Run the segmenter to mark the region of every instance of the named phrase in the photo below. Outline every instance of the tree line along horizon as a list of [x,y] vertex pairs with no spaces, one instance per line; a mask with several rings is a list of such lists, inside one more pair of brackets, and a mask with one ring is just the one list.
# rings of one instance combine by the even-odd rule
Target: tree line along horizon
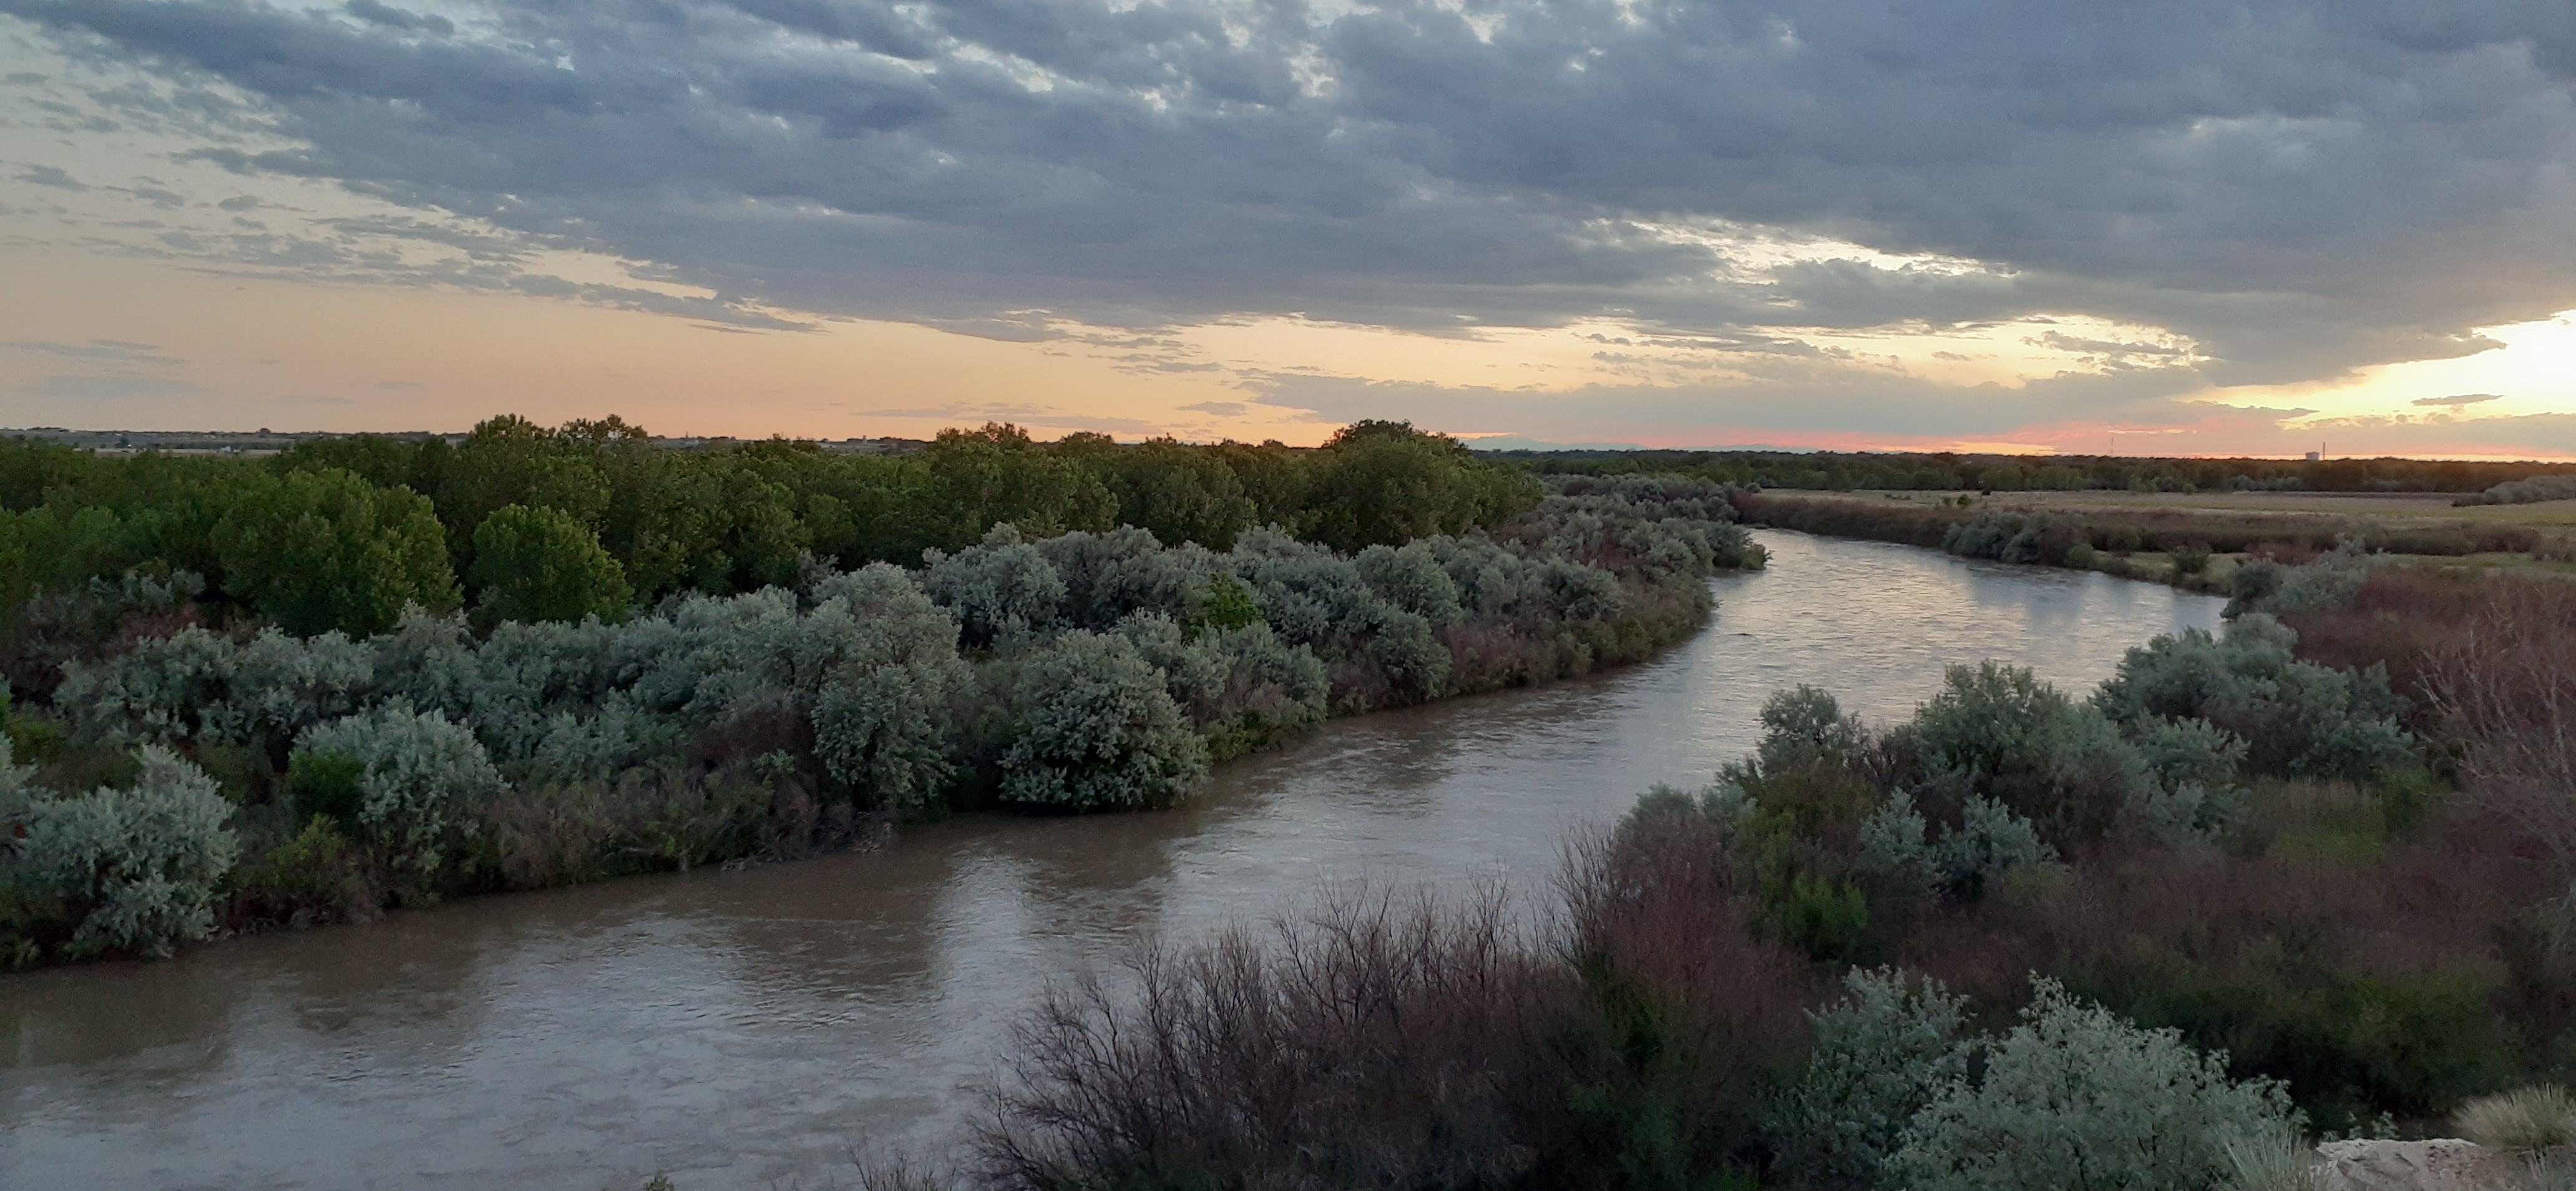
[[802,554],[850,567],[877,560],[916,564],[925,548],[961,549],[1004,520],[1035,536],[1126,524],[1223,551],[1242,530],[1270,524],[1342,551],[1499,523],[1536,503],[1535,475],[1679,474],[1734,487],[1808,489],[2478,492],[2515,481],[2576,475],[2576,465],[2387,459],[2296,460],[1679,450],[1487,452],[1401,422],[1355,421],[1317,448],[1156,438],[1130,445],[1087,431],[1043,443],[1013,424],[947,429],[916,451],[881,455],[839,453],[805,440],[716,441],[676,450],[616,416],[546,427],[518,415],[488,418],[465,436],[358,434],[307,439],[266,460],[140,454],[120,459],[24,436],[0,441],[0,600],[156,563],[206,576],[213,600],[242,602],[295,632],[382,630],[406,602],[490,609],[496,619],[607,613],[688,589],[720,595],[794,581]]
[[881,560],[917,567],[925,550],[967,548],[1000,522],[1037,537],[1133,524],[1164,542],[1227,550],[1244,530],[1271,525],[1343,552],[1497,524],[1537,505],[1540,484],[1523,470],[1480,461],[1453,440],[1392,422],[1355,422],[1320,448],[1156,440],[1126,447],[1095,433],[1042,443],[1010,424],[944,431],[921,451],[895,455],[841,454],[807,441],[769,440],[710,450],[671,450],[616,416],[546,428],[522,417],[489,418],[461,439],[364,435],[308,440],[265,460],[143,454],[122,459],[26,438],[0,441],[0,603],[16,609],[32,594],[153,568],[203,577],[202,605],[235,608],[297,634],[383,632],[410,606],[471,609],[482,623],[609,616],[686,591],[723,595],[800,583],[807,558],[850,569]]

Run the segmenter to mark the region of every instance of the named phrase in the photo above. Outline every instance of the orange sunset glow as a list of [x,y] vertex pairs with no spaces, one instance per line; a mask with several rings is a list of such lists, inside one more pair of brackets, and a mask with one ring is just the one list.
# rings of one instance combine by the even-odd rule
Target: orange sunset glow
[[[1911,80],[1849,73],[1883,30],[1837,30],[1824,15],[1774,31],[1547,22],[1504,6],[1477,20],[1341,6],[1247,24],[1208,6],[1226,38],[1137,43],[1145,74],[1066,46],[1007,45],[923,9],[903,50],[716,3],[688,34],[499,3],[213,5],[103,2],[0,4],[0,319],[0,423],[98,428],[460,429],[503,410],[547,421],[615,412],[669,434],[908,436],[995,419],[1061,432],[1314,443],[1354,417],[1395,417],[1489,443],[2286,454],[2308,451],[2560,459],[2576,449],[2576,285],[2561,146],[2576,141],[2566,83],[2537,60],[2501,60],[2467,110],[2559,131],[2522,138],[2473,193],[2442,183],[2441,153],[2383,79],[2349,81],[2352,131],[2261,115],[2301,83],[2244,67],[2238,113],[2219,120],[2180,89],[2092,127],[1948,126],[1956,160],[1884,146],[1872,121],[1903,85],[1947,95],[1964,110],[2045,102],[2036,87],[1931,67]],[[1737,45],[1739,78],[1707,92],[1595,89],[1572,75],[1520,76],[1532,54],[1617,64],[1641,80],[1693,38]],[[1436,61],[1493,108],[1483,117],[1408,91]],[[2374,137],[2418,145],[2427,160],[2396,178],[2360,147]],[[1548,96],[1549,126],[1507,123],[1525,91]],[[1768,138],[1736,145],[1703,120],[1761,121]],[[2375,180],[2331,204],[2296,197],[2349,175]],[[2440,74],[2466,61],[2429,50],[2394,69]],[[688,76],[687,96],[646,81]]]

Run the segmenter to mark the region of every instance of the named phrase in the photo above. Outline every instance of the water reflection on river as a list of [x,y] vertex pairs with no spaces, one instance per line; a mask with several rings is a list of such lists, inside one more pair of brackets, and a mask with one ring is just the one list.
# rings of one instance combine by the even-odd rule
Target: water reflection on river
[[1071,820],[975,819],[918,829],[890,851],[751,871],[695,874],[471,901],[363,927],[240,940],[160,962],[0,977],[0,1185],[8,1188],[627,1187],[667,1170],[681,1189],[834,1185],[857,1138],[929,1145],[955,1125],[962,1086],[989,1071],[1011,1017],[1047,977],[1109,954],[1141,931],[1191,933],[1294,903],[1322,881],[1358,877],[1544,884],[1566,828],[1608,820],[1653,781],[1696,782],[1749,747],[1760,700],[1782,686],[1815,681],[1876,721],[1901,717],[1933,688],[1944,664],[1993,656],[2077,689],[2104,678],[2125,648],[2161,631],[2216,623],[2218,601],[2096,575],[1961,561],[1906,548],[1765,532],[1772,569],[1715,582],[1720,607],[1708,631],[1663,659],[1586,682],[1339,722],[1293,748],[1224,766],[1201,801],[1178,812]]

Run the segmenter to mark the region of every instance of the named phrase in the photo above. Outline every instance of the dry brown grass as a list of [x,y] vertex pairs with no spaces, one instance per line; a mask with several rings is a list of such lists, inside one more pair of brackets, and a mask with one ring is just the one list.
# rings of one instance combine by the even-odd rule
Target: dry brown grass
[[2476,584],[2461,616],[2425,652],[2425,685],[2429,696],[2467,748],[2463,769],[2479,780],[2545,786],[2576,803],[2576,584],[2527,577],[2495,576]]
[[2467,1138],[2492,1148],[2527,1153],[2576,1145],[2576,1098],[2565,1089],[2544,1084],[2471,1100],[2454,1114],[2454,1122]]
[[[2456,493],[2241,492],[2149,493],[2107,490],[2058,491],[2000,492],[1979,498],[1979,506],[2028,511],[2163,510],[2200,510],[2255,514],[2318,515],[2378,520],[2576,526],[2576,500],[2517,505],[2455,506]],[[1924,503],[1954,498],[1958,493],[1902,491],[1853,495]]]

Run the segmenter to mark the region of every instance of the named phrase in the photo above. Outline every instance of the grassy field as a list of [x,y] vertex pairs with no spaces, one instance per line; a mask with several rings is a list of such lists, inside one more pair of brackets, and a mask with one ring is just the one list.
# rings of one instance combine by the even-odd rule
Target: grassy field
[[[2512,505],[2453,506],[2451,494],[2272,492],[2147,493],[2111,490],[1997,492],[1990,494],[1899,490],[1838,493],[1772,491],[1742,495],[1737,503],[1751,522],[1814,532],[1940,547],[1951,527],[1994,514],[2064,525],[2058,544],[2033,561],[2073,565],[2204,590],[2227,592],[2236,563],[2255,553],[2295,564],[2350,537],[2397,560],[2460,568],[2515,569],[2576,574],[2576,500]],[[2091,545],[2092,553],[2068,552],[2075,542]],[[2177,568],[2177,555],[2194,559],[2191,567]]]

